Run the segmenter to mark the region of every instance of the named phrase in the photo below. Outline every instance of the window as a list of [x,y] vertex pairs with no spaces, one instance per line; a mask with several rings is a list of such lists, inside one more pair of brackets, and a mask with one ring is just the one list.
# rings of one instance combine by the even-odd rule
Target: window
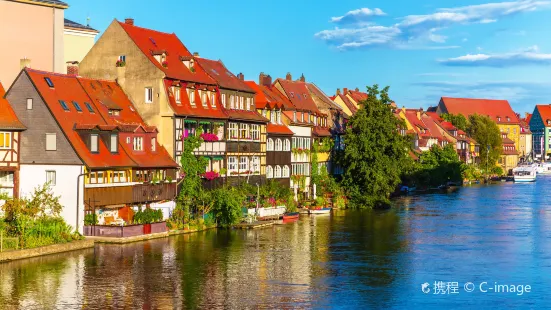
[[93,153],[97,153],[99,151],[98,148],[98,140],[99,136],[96,134],[92,134],[90,137],[90,151]]
[[6,171],[0,171],[0,186],[7,187],[13,187],[14,185],[14,172]]
[[118,56],[118,61],[123,62],[127,61],[126,60],[126,56],[125,55],[122,55]]
[[204,91],[200,91],[202,100],[202,104],[204,107],[208,107],[208,105],[207,98],[208,100],[207,93]]
[[152,138],[151,139],[151,149],[154,153],[156,150],[156,138],[154,137]]
[[301,122],[304,122],[304,113],[301,113]]
[[32,110],[33,108],[33,99],[31,98],[27,98],[27,110]]
[[263,109],[262,112],[262,116],[266,118],[267,118],[267,109]]
[[304,99],[308,98],[307,97],[305,93],[303,95]]
[[119,110],[115,110],[109,109],[108,112],[109,115],[112,116],[118,116],[120,115],[120,111]]
[[65,102],[66,101],[60,100],[59,101],[59,102],[61,106],[63,109],[63,110],[68,111],[69,111],[69,108]]
[[216,106],[216,94],[217,93],[213,92],[211,94],[211,107],[215,108]]
[[84,103],[87,109],[90,113],[95,113],[90,103],[86,102]]
[[260,158],[257,156],[253,156],[251,159],[251,168],[250,170],[254,172],[259,172],[260,170]]
[[276,120],[277,124],[281,124],[281,110],[278,110],[276,113]]
[[271,138],[270,137],[267,141],[267,151],[273,151],[274,149],[274,140]]
[[282,177],[286,178],[290,177],[290,170],[288,165],[287,165],[283,167]]
[[146,87],[145,90],[145,103],[153,103],[153,89],[150,87]]
[[253,125],[255,124],[251,125],[251,138],[256,141],[259,141],[260,139],[260,125]]
[[283,142],[283,151],[289,151],[291,150],[290,146],[290,142],[289,139],[285,139]]
[[310,123],[310,114],[308,113],[306,113],[306,122]]
[[181,103],[180,88],[178,87],[174,87],[174,92],[173,90],[174,94],[176,103]]
[[56,171],[46,171],[46,182],[53,186],[57,185],[56,184]]
[[272,166],[267,166],[266,169],[266,177],[269,178],[273,178],[273,170]]
[[249,169],[249,158],[246,156],[243,156],[239,157],[239,169],[241,172],[248,171]]
[[126,172],[124,171],[113,171],[112,176],[112,183],[123,183],[127,182],[126,177]]
[[79,102],[73,101],[72,102],[72,103],[75,108],[78,112],[82,112],[82,110],[79,104],[77,103]]
[[232,156],[228,157],[228,172],[237,171],[237,157],[235,156]]
[[281,178],[282,176],[282,171],[281,166],[277,165],[275,168],[275,170],[274,177],[277,178]]
[[133,149],[136,151],[143,151],[143,137],[134,137],[133,140]]
[[55,151],[57,150],[56,135],[55,133],[47,133],[46,136],[46,151]]
[[246,110],[250,110],[251,109],[250,105],[251,106],[250,102],[250,98],[246,98]]
[[282,140],[278,138],[277,140],[276,138],[275,150],[278,151],[282,151],[283,149]]
[[294,98],[294,92],[290,92],[290,97],[293,98]]
[[244,109],[244,97],[240,96],[239,99],[239,109],[242,110]]
[[223,107],[226,108],[226,94],[221,94],[221,98]]
[[111,134],[110,139],[110,149],[111,153],[117,153],[118,151],[118,138],[117,134]]
[[228,135],[229,139],[238,139],[238,124],[236,123],[229,123],[228,126]]
[[234,109],[235,108],[234,97],[232,94],[230,97],[230,109]]
[[48,77],[46,77],[44,78],[47,84],[51,89],[52,87],[53,89],[54,85],[50,78]]
[[9,132],[0,132],[0,149],[10,149],[11,147],[11,133]]
[[297,147],[297,139],[298,138],[294,137],[292,139],[292,147],[295,148]]
[[193,89],[189,89],[188,91],[188,95],[190,102],[190,104],[194,106],[196,104],[195,97],[195,90]]
[[239,123],[239,138],[242,139],[250,139],[249,132],[249,128],[248,124]]
[[126,138],[126,143],[129,144],[131,143],[131,138],[129,137]]
[[293,111],[293,122],[296,122],[297,120],[297,118],[296,111]]
[[277,123],[276,122],[276,114],[274,110],[271,110],[270,113],[270,122],[273,124]]

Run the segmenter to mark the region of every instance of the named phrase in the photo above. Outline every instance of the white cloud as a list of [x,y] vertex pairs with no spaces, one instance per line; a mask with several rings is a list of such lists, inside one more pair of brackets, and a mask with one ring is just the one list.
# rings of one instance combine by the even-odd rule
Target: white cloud
[[508,67],[526,65],[551,65],[551,54],[539,53],[537,46],[533,46],[519,52],[499,54],[471,54],[443,60],[439,60],[440,63],[447,66],[481,67]]
[[[326,30],[316,33],[315,37],[324,40],[340,49],[346,50],[352,48],[378,46],[385,45],[391,48],[399,48],[405,45],[423,46],[429,43],[446,43],[447,37],[438,33],[443,29],[459,25],[495,23],[502,18],[516,14],[535,11],[550,6],[551,0],[520,0],[507,2],[491,3],[453,8],[438,9],[435,13],[424,15],[410,15],[400,18],[397,24],[385,26],[372,24],[370,18],[377,15],[376,10],[362,9],[351,11],[342,16],[332,18],[331,21],[342,25],[346,24],[349,27],[344,29],[338,28],[331,30]],[[384,28],[387,34],[383,38],[377,33],[375,42],[371,33]],[[385,13],[379,10],[381,14]]]
[[330,21],[334,23],[341,24],[365,23],[368,23],[372,17],[379,16],[385,16],[386,14],[381,9],[377,8],[374,9],[364,8],[348,11],[345,15],[336,17],[332,17]]

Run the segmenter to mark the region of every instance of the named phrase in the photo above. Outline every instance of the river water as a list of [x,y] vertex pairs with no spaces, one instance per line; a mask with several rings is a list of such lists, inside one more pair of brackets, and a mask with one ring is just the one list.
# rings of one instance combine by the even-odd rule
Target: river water
[[[302,216],[299,222],[252,231],[230,230],[216,230],[125,245],[98,245],[92,249],[0,264],[0,309],[104,309],[108,308],[145,309],[200,308],[204,309],[309,308],[453,308],[461,306],[496,308],[540,308],[551,304],[551,190],[551,177],[540,177],[536,183],[528,184],[503,183],[498,185],[465,187],[454,193],[413,196],[397,200],[393,209],[386,211],[338,211],[329,216]],[[512,292],[509,285],[522,286],[524,293]],[[425,294],[422,290],[422,283],[428,283]]]

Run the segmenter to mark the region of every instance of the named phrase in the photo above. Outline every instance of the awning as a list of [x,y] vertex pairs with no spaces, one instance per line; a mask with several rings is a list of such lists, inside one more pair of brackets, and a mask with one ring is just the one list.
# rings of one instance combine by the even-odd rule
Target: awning
[[186,120],[188,119],[184,120],[184,123],[197,123],[197,121],[193,120]]

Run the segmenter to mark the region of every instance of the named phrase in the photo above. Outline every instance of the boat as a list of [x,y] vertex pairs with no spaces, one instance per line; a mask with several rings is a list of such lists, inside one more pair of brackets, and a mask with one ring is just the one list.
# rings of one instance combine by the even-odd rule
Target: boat
[[418,189],[414,186],[410,187],[411,186],[403,186],[400,188],[400,192],[403,194],[406,194],[415,192]]
[[527,182],[532,182],[536,181],[537,173],[537,169],[533,167],[518,167],[513,169],[513,174],[514,182],[518,183]]
[[551,163],[547,162],[542,162],[544,163],[538,163],[537,166],[537,173],[540,174],[551,174]]
[[320,208],[318,209],[309,209],[309,213],[312,214],[329,214],[331,212],[331,208]]
[[298,219],[299,217],[299,212],[294,212],[290,213],[285,213],[283,216],[283,220],[286,221],[284,220],[289,220]]

